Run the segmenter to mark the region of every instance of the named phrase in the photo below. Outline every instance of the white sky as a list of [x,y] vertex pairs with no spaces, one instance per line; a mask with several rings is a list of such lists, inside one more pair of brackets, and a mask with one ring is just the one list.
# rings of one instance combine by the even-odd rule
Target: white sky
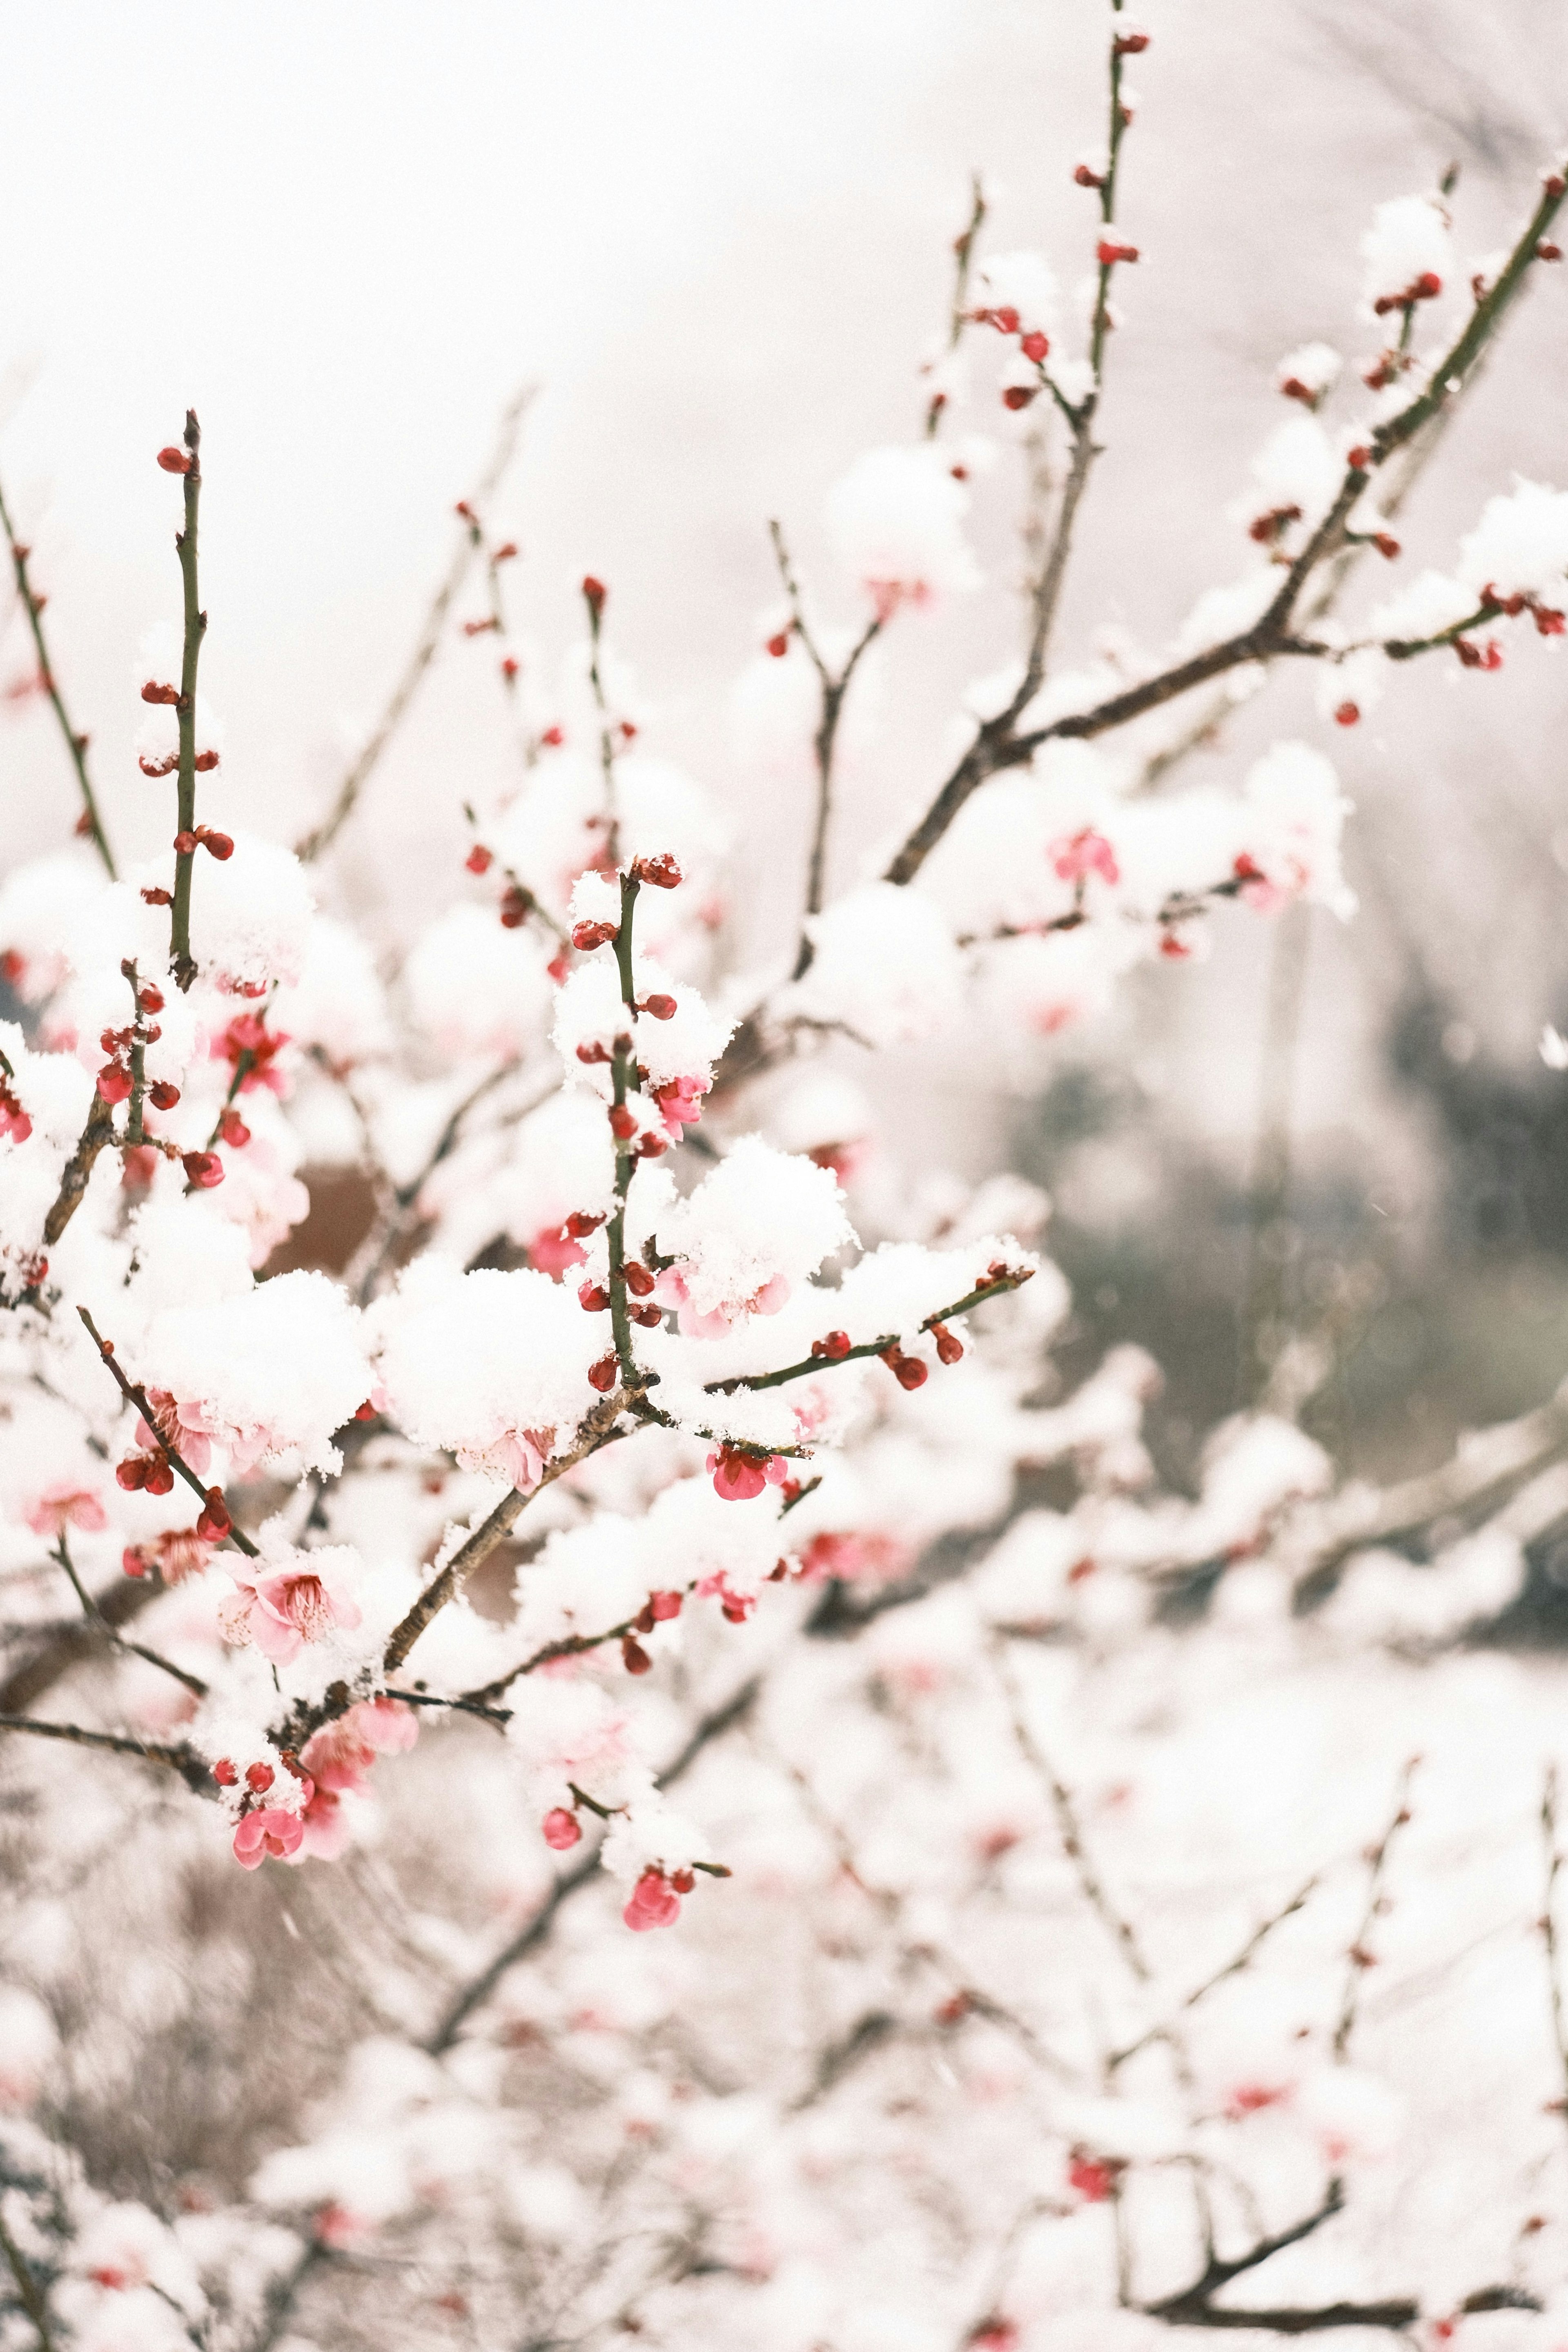
[[[993,185],[996,245],[1042,244],[1070,285],[1091,234],[1071,163],[1100,137],[1103,12],[1094,0],[293,0],[1,1],[0,477],[37,552],[59,670],[86,727],[115,837],[140,853],[166,822],[130,756],[138,640],[177,608],[173,487],[151,462],[194,401],[204,420],[204,596],[213,618],[203,671],[227,726],[227,806],[289,834],[329,798],[344,738],[384,695],[450,546],[450,505],[479,468],[505,395],[525,375],[544,388],[503,513],[528,557],[517,583],[528,625],[556,648],[574,625],[574,583],[587,566],[612,581],[618,640],[662,712],[648,739],[739,796],[772,875],[797,857],[799,822],[727,772],[721,698],[772,590],[763,524],[778,510],[820,577],[822,492],[861,448],[915,428],[914,362],[941,317],[969,166]],[[1238,569],[1233,500],[1250,449],[1276,420],[1268,372],[1289,344],[1320,333],[1356,350],[1354,243],[1373,201],[1422,185],[1461,153],[1467,242],[1483,251],[1520,204],[1564,89],[1563,16],[1553,1],[1151,0],[1126,205],[1144,252],[1105,417],[1107,442],[1066,632],[1071,652],[1107,617],[1160,636],[1205,585]],[[452,812],[500,753],[482,673],[452,656],[374,790],[346,871],[413,904],[458,835]],[[978,530],[993,588],[892,656],[885,762],[846,826],[842,868],[939,770],[942,730],[961,685],[1011,652],[1012,521],[1002,500]],[[1560,478],[1563,309],[1542,301],[1521,321],[1432,510],[1449,537],[1512,469]],[[0,721],[0,772],[12,855],[51,846],[74,812],[60,749],[39,713]],[[1349,750],[1359,799],[1407,790],[1409,767],[1371,740]],[[1556,785],[1527,730],[1508,749],[1530,825]]]

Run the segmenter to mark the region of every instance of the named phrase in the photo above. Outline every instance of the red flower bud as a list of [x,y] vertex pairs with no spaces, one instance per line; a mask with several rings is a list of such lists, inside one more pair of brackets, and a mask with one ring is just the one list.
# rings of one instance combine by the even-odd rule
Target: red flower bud
[[590,1383],[597,1391],[606,1394],[615,1388],[618,1369],[616,1356],[612,1351],[591,1366],[587,1376]]
[[112,1105],[126,1100],[132,1092],[132,1079],[129,1072],[116,1063],[110,1063],[99,1072],[97,1081],[97,1091],[105,1103]]
[[937,1320],[929,1327],[936,1344],[939,1359],[944,1366],[952,1366],[961,1360],[964,1352],[963,1342],[941,1322]]
[[765,648],[769,655],[776,658],[782,658],[787,654],[789,643],[789,631],[779,631],[768,640]]
[[629,1261],[625,1267],[625,1277],[627,1289],[636,1297],[641,1298],[648,1297],[655,1287],[656,1277],[646,1266],[635,1261]]
[[682,871],[674,856],[668,852],[652,858],[641,857],[635,860],[631,871],[639,882],[661,888],[675,888],[683,879]]
[[138,755],[138,766],[142,773],[153,780],[161,779],[174,772],[178,764],[178,753],[172,753],[160,760],[150,760],[143,755]]
[[560,747],[565,740],[563,729],[557,723],[543,732],[540,740],[542,745],[552,748]]
[[[226,862],[233,856],[234,846],[233,839],[225,833],[200,826],[197,830],[197,839],[218,862]],[[202,763],[199,757],[196,762],[198,769]]]
[[652,1660],[633,1635],[627,1634],[622,1639],[622,1659],[626,1671],[635,1675],[643,1675],[651,1670]]
[[1373,450],[1365,445],[1358,445],[1351,448],[1347,455],[1347,465],[1352,470],[1365,471],[1372,465]]
[[231,1531],[232,1520],[221,1490],[214,1486],[206,1490],[205,1507],[198,1518],[195,1532],[206,1541],[216,1542]]
[[585,1283],[580,1286],[578,1293],[579,1302],[584,1310],[595,1313],[607,1310],[610,1305],[609,1293],[601,1286],[591,1283]]
[[623,1104],[612,1108],[609,1115],[609,1121],[613,1134],[621,1141],[628,1141],[637,1131],[638,1122],[634,1113]]
[[156,1109],[165,1111],[174,1108],[181,1099],[181,1090],[170,1081],[154,1082],[148,1089],[148,1099]]
[[245,1776],[247,1787],[256,1794],[263,1794],[273,1786],[275,1776],[273,1769],[264,1762],[258,1762],[247,1768]]
[[1101,268],[1109,268],[1121,263],[1136,263],[1140,257],[1140,250],[1137,247],[1110,238],[1101,238],[1096,246],[1096,257]]
[[1373,536],[1372,543],[1379,553],[1386,560],[1394,560],[1401,554],[1401,543],[1387,532],[1380,532]]
[[694,1886],[694,1873],[689,1868],[681,1868],[671,1874],[669,1883],[673,1890],[678,1894],[684,1895],[690,1893]]
[[160,1496],[171,1492],[174,1482],[174,1472],[167,1456],[161,1452],[147,1458],[147,1468],[142,1483],[146,1492],[152,1495]]
[[500,666],[502,675],[510,682],[515,679],[519,674],[520,665],[516,657],[510,655],[503,657]]
[[1003,404],[1010,411],[1016,412],[1026,408],[1037,397],[1037,387],[1015,384],[1005,387],[1002,394]]
[[[220,755],[216,750],[206,749],[195,753],[193,764],[197,772],[208,772],[216,769],[219,764]],[[223,856],[228,853],[216,853]]]
[[251,1141],[251,1131],[237,1110],[231,1106],[225,1109],[219,1122],[219,1134],[222,1141],[231,1149],[242,1149]]
[[141,895],[145,904],[152,906],[168,906],[173,904],[172,893],[161,887],[153,887],[142,888]]
[[212,1767],[212,1777],[220,1786],[230,1787],[235,1786],[238,1778],[233,1761],[226,1758],[218,1759]]
[[470,850],[465,862],[468,872],[477,876],[486,874],[493,861],[493,853],[482,844],[476,844]]
[[516,559],[519,553],[519,549],[516,542],[509,540],[496,549],[491,558],[492,563],[499,563]]
[[1047,356],[1049,349],[1048,338],[1043,331],[1036,330],[1021,337],[1021,349],[1024,355],[1033,362],[1039,363]]
[[660,1328],[663,1319],[661,1310],[655,1305],[633,1305],[628,1306],[629,1318],[643,1327],[650,1329]]
[[138,1491],[145,1486],[150,1457],[143,1454],[133,1454],[127,1457],[117,1465],[115,1475],[118,1485],[126,1491]]
[[582,583],[582,593],[588,605],[592,618],[597,623],[607,596],[606,587],[592,574],[584,576]]
[[156,462],[163,470],[174,475],[187,475],[192,469],[194,461],[191,456],[178,447],[171,446],[163,448],[157,454]]
[[1075,169],[1073,176],[1075,183],[1081,187],[1097,190],[1101,189],[1105,185],[1104,176],[1095,172],[1088,163],[1080,163]]
[[546,1814],[542,1824],[542,1832],[548,1846],[556,1851],[566,1851],[581,1840],[582,1832],[580,1825],[572,1812],[564,1808],[556,1807]]
[[677,1001],[672,996],[663,993],[657,993],[647,998],[640,1009],[660,1022],[673,1018],[678,1010]]
[[1142,31],[1129,31],[1116,37],[1113,43],[1114,55],[1121,56],[1142,54],[1150,45],[1150,34]]
[[177,856],[194,856],[197,844],[195,833],[188,830],[180,830],[174,838],[173,845]]
[[651,1594],[648,1605],[655,1622],[667,1622],[679,1615],[683,1603],[684,1594],[674,1591],[663,1591]]
[[147,983],[139,988],[136,997],[136,1003],[141,1012],[153,1015],[164,1008],[165,1000],[162,992],[154,984]]
[[1538,242],[1534,249],[1534,257],[1542,262],[1556,262],[1562,258],[1562,247],[1553,241],[1542,239]]
[[564,1230],[570,1237],[580,1240],[597,1229],[605,1221],[604,1213],[593,1213],[583,1212],[574,1212],[565,1220]]
[[179,689],[171,684],[162,684],[150,680],[141,688],[141,698],[145,704],[173,706],[177,705],[179,698]]
[[1336,707],[1333,715],[1335,721],[1343,727],[1357,724],[1361,716],[1359,706],[1352,700],[1347,699]]
[[618,926],[604,920],[592,920],[577,923],[571,932],[572,946],[581,952],[587,952],[614,940],[618,935]]
[[[575,1051],[580,1063],[589,1066],[602,1065],[609,1062],[611,1058],[610,1051],[598,1040],[579,1045]],[[595,1219],[595,1223],[600,1223],[603,1219]]]
[[198,1189],[212,1189],[224,1181],[225,1171],[221,1161],[215,1153],[203,1150],[195,1150],[183,1155],[182,1164],[192,1185]]

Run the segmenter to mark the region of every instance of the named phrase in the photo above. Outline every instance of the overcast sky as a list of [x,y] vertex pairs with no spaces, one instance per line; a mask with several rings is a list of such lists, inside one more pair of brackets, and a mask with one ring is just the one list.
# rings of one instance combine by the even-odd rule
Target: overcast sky
[[[500,519],[524,543],[519,602],[546,648],[566,641],[584,567],[612,581],[618,640],[658,708],[650,737],[731,794],[760,844],[795,855],[796,821],[729,767],[721,699],[771,592],[764,518],[781,512],[815,568],[822,492],[860,449],[917,427],[916,362],[941,318],[968,169],[986,173],[998,246],[1042,245],[1070,285],[1091,232],[1071,163],[1101,136],[1103,12],[1094,0],[339,0],[329,5],[1,0],[0,477],[37,552],[60,671],[93,745],[110,823],[129,849],[148,847],[164,822],[131,760],[136,646],[149,624],[177,611],[173,486],[151,463],[192,401],[204,420],[205,676],[226,722],[228,804],[290,835],[329,799],[348,735],[375,712],[450,549],[450,506],[479,470],[504,398],[525,377],[542,388]],[[1238,569],[1234,499],[1248,450],[1277,419],[1268,373],[1290,343],[1322,333],[1354,352],[1355,242],[1373,201],[1425,185],[1457,157],[1467,247],[1496,243],[1563,122],[1563,13],[1553,0],[1150,0],[1125,213],[1143,248],[1104,415],[1107,442],[1065,632],[1075,651],[1109,618],[1157,641],[1205,585]],[[447,656],[346,852],[342,886],[417,903],[463,794],[503,756],[484,672]],[[846,820],[841,872],[934,773],[955,694],[1012,650],[1016,551],[1005,502],[978,524],[990,588],[890,656],[885,761]],[[1564,310],[1542,299],[1521,322],[1428,504],[1434,556],[1513,469],[1561,478]],[[12,850],[49,846],[73,812],[60,749],[38,713],[0,721],[0,771]],[[1534,724],[1499,754],[1526,835],[1557,785]],[[1349,753],[1358,798],[1411,791],[1411,748],[1364,741]]]

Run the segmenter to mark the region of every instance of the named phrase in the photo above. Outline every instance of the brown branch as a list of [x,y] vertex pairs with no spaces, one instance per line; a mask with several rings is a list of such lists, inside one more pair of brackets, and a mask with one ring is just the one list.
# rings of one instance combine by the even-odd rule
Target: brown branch
[[[327,817],[297,845],[296,854],[308,864],[329,847],[351,815],[365,785],[400,725],[440,645],[449,610],[471,566],[477,549],[467,522],[447,572],[435,595],[416,646],[376,727],[349,768]],[[521,387],[503,412],[490,461],[469,503],[481,507],[496,490],[512,461],[522,417],[535,396],[534,385]]]
[[477,1529],[473,1531],[420,1595],[390,1636],[383,1658],[384,1670],[389,1674],[403,1665],[422,1633],[444,1606],[458,1594],[468,1577],[505,1537],[525,1507],[550,1484],[626,1433],[616,1426],[630,1400],[619,1391],[592,1409],[580,1424],[574,1447],[547,1464],[537,1485],[525,1493],[514,1488],[504,1496]]
[[[90,1622],[77,1621],[65,1627],[34,1629],[41,1635],[47,1634],[43,1646],[13,1668],[0,1686],[0,1712],[24,1713],[73,1666],[94,1654],[99,1637]],[[134,1617],[155,1598],[156,1588],[151,1580],[122,1577],[93,1599],[96,1614],[112,1630]]]
[[112,1108],[95,1089],[86,1126],[62,1172],[59,1189],[45,1221],[42,1238],[50,1248],[61,1238],[85,1195],[98,1156],[115,1140]]
[[[705,1384],[704,1392],[728,1395],[742,1390],[748,1392],[772,1389],[845,1363],[877,1356],[898,1345],[902,1335],[895,1331],[847,1348],[842,1354],[810,1358],[766,1374],[735,1376]],[[1032,1269],[1025,1269],[986,1281],[961,1299],[929,1315],[918,1328],[923,1332],[1017,1288],[1032,1277]]]
[[73,1564],[63,1529],[54,1555],[70,1583],[87,1620],[93,1629],[119,1652],[142,1659],[181,1684],[198,1699],[207,1696],[207,1684],[149,1647],[125,1638],[101,1612],[95,1599],[83,1585]]
[[0,1729],[11,1729],[99,1749],[125,1754],[177,1770],[194,1788],[211,1779],[208,1766],[186,1746],[173,1748],[141,1741],[132,1737],[97,1732],[74,1725],[7,1714],[0,1714]]
[[[974,246],[987,211],[980,173],[971,174],[972,204],[968,224],[952,244],[955,263],[953,289],[950,307],[948,352],[957,350],[966,323],[967,289]],[[936,438],[947,396],[938,392],[929,402],[924,429],[927,440]]]
[[[1177,2016],[1188,2013],[1229,1979],[1246,1970],[1260,1948],[1274,1930],[1302,1909],[1321,1883],[1314,1874],[1283,1906],[1257,1927],[1231,1959],[1186,1994],[1177,2005]],[[1168,2038],[1172,2028],[1157,2024],[1110,2056],[1106,2063],[1113,2073],[1154,2041]]]
[[[201,481],[199,425],[195,410],[188,410],[183,436],[190,461],[183,478],[184,528],[175,538],[183,582],[184,636],[180,694],[175,707],[178,730],[177,833],[192,837],[195,824],[195,695],[200,652],[208,622],[199,604],[198,567],[198,518]],[[195,849],[176,850],[174,887],[171,916],[171,970],[181,991],[187,992],[197,972],[190,950],[189,912]]]
[[1563,1867],[1563,1856],[1558,1843],[1558,1784],[1555,1766],[1549,1766],[1545,1776],[1540,1818],[1547,1866],[1542,1913],[1540,1925],[1545,1950],[1552,2033],[1563,2083],[1563,2095],[1556,2104],[1568,2122],[1568,2011],[1565,2007],[1561,1953],[1555,1915],[1558,1881]]
[[1335,2060],[1341,2063],[1347,2060],[1358,2012],[1361,1983],[1366,1970],[1374,1963],[1370,1948],[1371,1934],[1383,1906],[1383,1890],[1388,1856],[1397,1833],[1411,1819],[1408,1802],[1410,1784],[1420,1758],[1412,1758],[1404,1765],[1397,1782],[1394,1811],[1376,1845],[1370,1850],[1367,1858],[1369,1872],[1368,1894],[1362,1921],[1350,1951],[1347,1980],[1332,2045]]
[[[548,1937],[560,1908],[595,1874],[598,1858],[597,1848],[584,1854],[557,1879],[549,1895],[521,1929],[498,1952],[485,1969],[453,2000],[423,2047],[438,2057],[452,2046],[468,2018],[487,2001],[507,1972]],[[676,1785],[710,1744],[745,1719],[763,1687],[761,1675],[752,1675],[726,1700],[700,1719],[677,1755],[656,1777],[661,1789]]]
[[9,547],[18,595],[26,614],[37,659],[39,680],[53,708],[73,764],[83,802],[83,814],[79,827],[92,840],[110,880],[118,878],[116,866],[99,813],[86,762],[89,736],[76,730],[67,712],[47,649],[41,619],[44,602],[32,586],[26,567],[30,550],[20,542],[0,488],[0,524]]
[[[143,1387],[129,1381],[117,1361],[112,1342],[106,1341],[99,1332],[87,1307],[79,1306],[78,1314],[125,1399],[134,1404],[150,1432],[158,1437],[160,1448],[186,1484],[206,1506],[212,1492],[187,1465],[175,1446],[158,1433],[156,1417]],[[229,1510],[230,1524],[224,1540],[232,1542],[237,1549],[251,1559],[260,1557],[257,1547],[239,1527]]]

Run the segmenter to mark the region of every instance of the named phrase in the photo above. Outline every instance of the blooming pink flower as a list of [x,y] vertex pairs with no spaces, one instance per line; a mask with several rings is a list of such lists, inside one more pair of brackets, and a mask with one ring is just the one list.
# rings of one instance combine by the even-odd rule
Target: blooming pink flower
[[760,1496],[768,1483],[780,1484],[790,1475],[787,1460],[775,1454],[763,1460],[753,1454],[725,1443],[708,1456],[707,1466],[713,1475],[714,1488],[721,1500],[746,1500]]
[[700,1310],[693,1307],[686,1277],[679,1267],[670,1267],[661,1274],[652,1295],[658,1304],[678,1314],[681,1334],[688,1338],[714,1339],[724,1337],[742,1316],[749,1314],[773,1315],[780,1312],[791,1295],[792,1286],[786,1276],[777,1274],[745,1300],[722,1302],[714,1308]]
[[157,1451],[167,1445],[174,1447],[195,1475],[205,1476],[210,1465],[213,1437],[218,1433],[205,1416],[200,1406],[184,1405],[166,1391],[150,1387],[144,1391],[153,1411],[154,1426],[150,1428],[144,1418],[138,1418],[134,1441],[145,1450]]
[[578,1242],[560,1227],[547,1227],[535,1234],[528,1244],[528,1256],[530,1265],[557,1279],[568,1270],[585,1262],[585,1255]]
[[1115,885],[1121,877],[1113,846],[1104,835],[1090,828],[1084,828],[1075,835],[1054,842],[1047,852],[1058,878],[1077,884],[1085,880],[1092,873],[1098,874],[1107,884]]
[[276,1807],[258,1809],[244,1817],[236,1827],[233,1843],[234,1856],[247,1871],[258,1868],[268,1856],[284,1860],[300,1850],[304,1833],[300,1817]]
[[665,1083],[653,1090],[668,1132],[673,1140],[679,1142],[686,1126],[699,1123],[701,1117],[700,1098],[710,1090],[710,1081],[694,1076],[683,1076]]
[[555,1431],[534,1429],[507,1432],[486,1451],[486,1465],[492,1465],[509,1476],[517,1491],[527,1492],[538,1484],[555,1443]]
[[350,1825],[337,1793],[318,1786],[314,1788],[300,1820],[300,1835],[297,1852],[328,1861],[338,1859],[350,1843]]
[[37,1536],[59,1538],[68,1524],[89,1533],[101,1532],[109,1523],[99,1496],[68,1478],[55,1481],[43,1489],[24,1513],[25,1523]]
[[624,1922],[632,1931],[642,1932],[675,1924],[680,1914],[680,1899],[660,1869],[649,1867],[639,1878],[623,1912]]
[[320,1570],[292,1566],[270,1570],[262,1565],[234,1573],[239,1603],[226,1610],[226,1632],[232,1642],[251,1641],[275,1665],[289,1662],[306,1643],[318,1640],[335,1624],[352,1632],[362,1622],[361,1612],[340,1569],[323,1558]]

